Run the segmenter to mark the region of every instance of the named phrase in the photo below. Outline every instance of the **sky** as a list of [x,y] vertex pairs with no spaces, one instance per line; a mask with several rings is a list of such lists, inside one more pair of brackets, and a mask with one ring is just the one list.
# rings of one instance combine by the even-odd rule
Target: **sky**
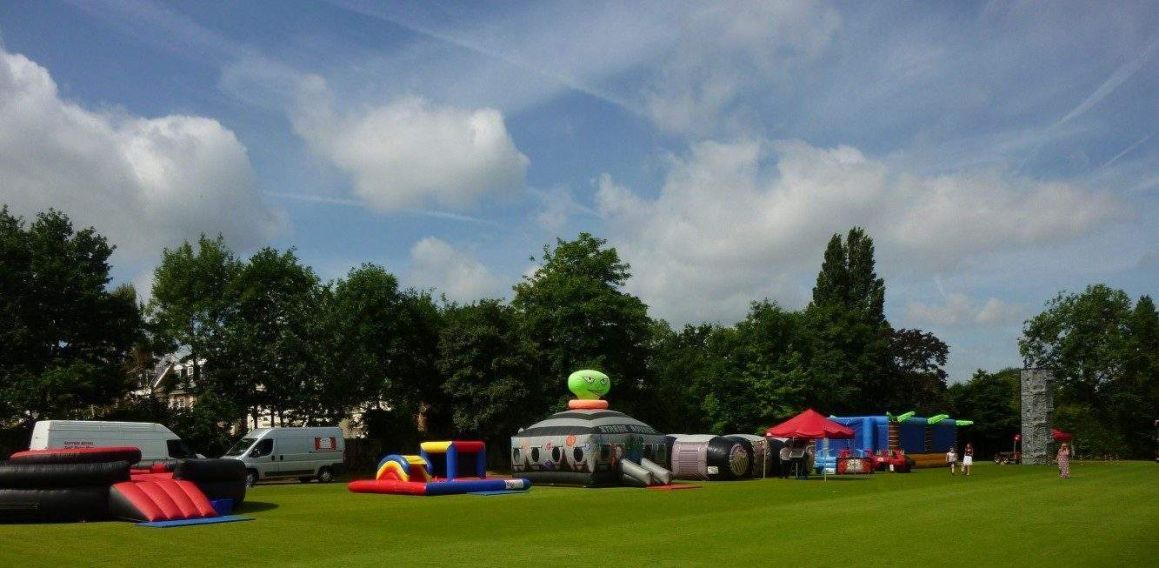
[[807,305],[828,238],[860,225],[873,237],[892,325],[931,331],[950,345],[950,381],[1022,364],[1016,344],[1023,324],[1057,294],[1104,282],[1136,297],[1159,293],[1159,7],[1153,2],[482,2],[255,1],[251,2],[55,1],[0,1],[0,202],[27,219],[51,207],[67,213],[78,227],[93,226],[115,246],[113,281],[133,283],[144,300],[164,248],[218,233],[243,257],[265,246],[291,249],[324,280],[338,279],[365,262],[380,264],[408,285],[461,301],[512,297],[512,286],[533,271],[544,247],[589,231],[615,248],[632,269],[626,289],[673,326],[706,321],[729,325],[744,317],[752,301],[767,298],[793,310]]

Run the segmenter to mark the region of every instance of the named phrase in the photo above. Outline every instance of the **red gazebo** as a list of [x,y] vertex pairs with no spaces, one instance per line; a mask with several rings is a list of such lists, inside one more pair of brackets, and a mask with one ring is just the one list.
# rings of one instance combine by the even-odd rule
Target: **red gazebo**
[[854,431],[850,428],[828,419],[819,413],[810,408],[790,419],[777,425],[771,427],[766,431],[766,436],[786,438],[800,438],[815,439],[819,438],[848,439],[854,437]]

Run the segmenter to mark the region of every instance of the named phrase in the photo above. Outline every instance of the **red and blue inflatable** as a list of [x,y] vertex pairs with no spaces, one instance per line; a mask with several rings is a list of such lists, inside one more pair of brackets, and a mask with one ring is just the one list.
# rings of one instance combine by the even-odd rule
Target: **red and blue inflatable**
[[389,455],[382,459],[378,466],[375,479],[353,481],[347,485],[351,492],[366,493],[421,495],[428,496],[497,491],[517,491],[529,489],[532,483],[526,479],[486,479],[486,454],[484,442],[479,441],[422,442],[420,455]]

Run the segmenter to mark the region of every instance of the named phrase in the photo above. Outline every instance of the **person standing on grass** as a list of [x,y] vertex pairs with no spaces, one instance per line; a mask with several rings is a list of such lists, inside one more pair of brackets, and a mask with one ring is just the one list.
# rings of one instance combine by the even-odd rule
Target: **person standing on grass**
[[968,442],[965,446],[963,453],[962,464],[962,469],[966,477],[970,475],[971,468],[973,461],[974,450],[972,444]]
[[1059,469],[1060,478],[1065,479],[1069,478],[1069,465],[1071,453],[1067,443],[1063,442],[1060,446],[1056,457]]
[[947,462],[949,465],[952,475],[956,475],[957,457],[956,450],[952,445],[948,451],[946,455]]

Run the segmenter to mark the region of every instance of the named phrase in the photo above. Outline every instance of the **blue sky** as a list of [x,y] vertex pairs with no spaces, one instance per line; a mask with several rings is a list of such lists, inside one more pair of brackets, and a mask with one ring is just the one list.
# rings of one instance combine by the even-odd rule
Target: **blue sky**
[[950,380],[964,380],[975,370],[1017,366],[1020,325],[1054,295],[1100,282],[1154,297],[1159,276],[1159,96],[1159,10],[1153,2],[753,3],[269,2],[0,2],[0,200],[21,216],[54,206],[116,243],[115,276],[146,294],[162,248],[219,231],[243,255],[263,246],[291,247],[326,280],[364,262],[380,263],[410,286],[432,289],[458,301],[507,296],[545,244],[586,231],[607,239],[634,268],[628,289],[671,323],[737,321],[752,300],[769,297],[792,309],[806,304],[828,237],[858,224],[874,237],[893,325],[931,330],[951,345]]

